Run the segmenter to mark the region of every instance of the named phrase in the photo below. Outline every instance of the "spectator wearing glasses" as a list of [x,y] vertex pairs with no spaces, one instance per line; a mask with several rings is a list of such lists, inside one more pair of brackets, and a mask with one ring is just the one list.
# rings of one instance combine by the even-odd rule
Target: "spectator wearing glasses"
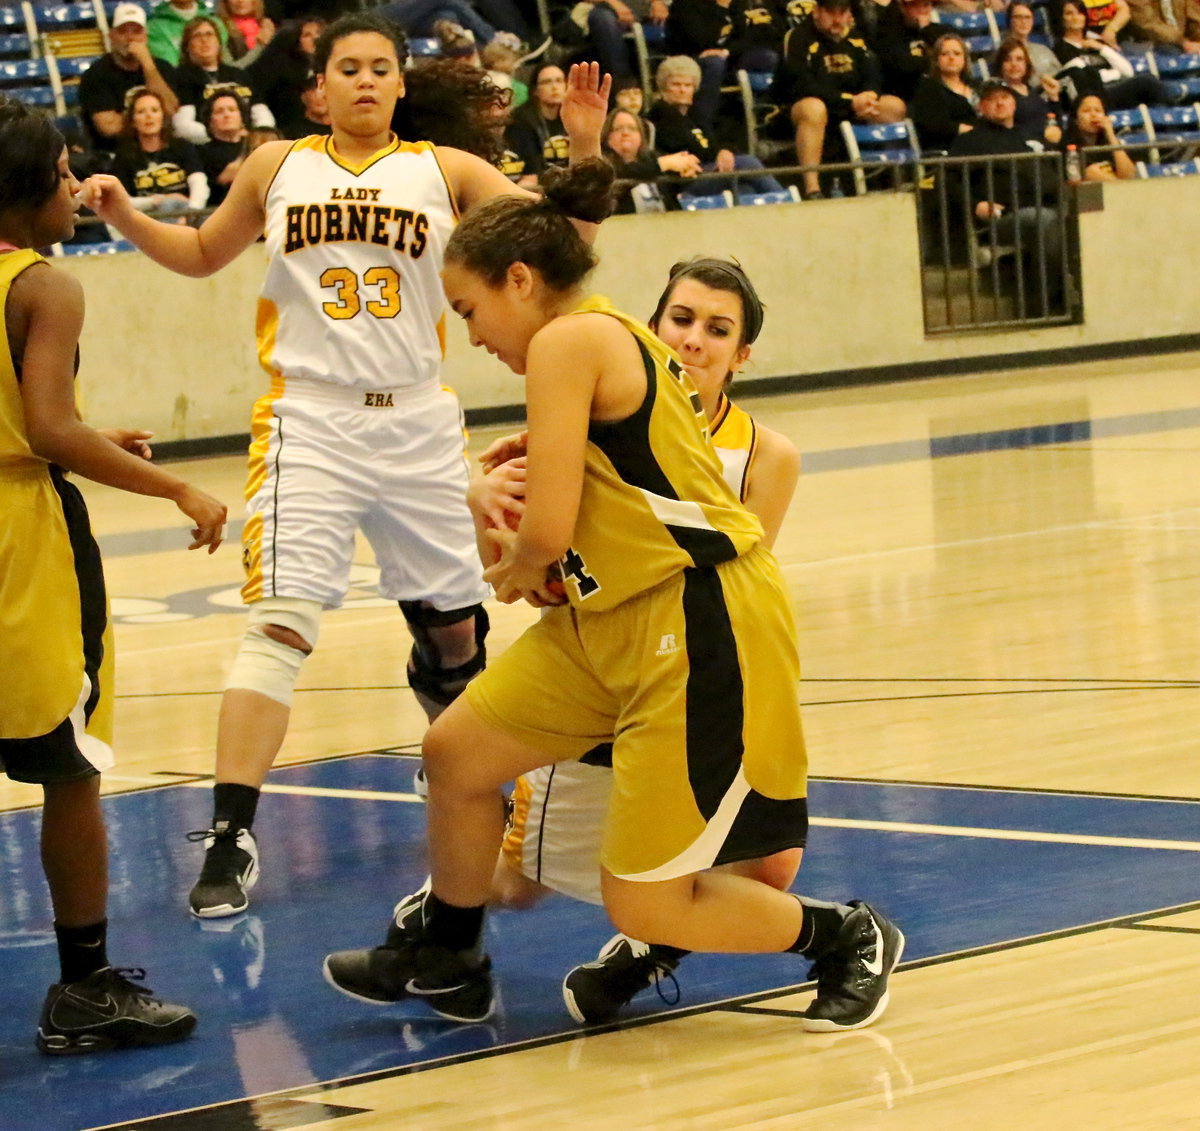
[[567,166],[569,157],[569,140],[560,113],[567,89],[566,77],[562,67],[545,61],[535,69],[531,77],[529,101],[513,112],[507,134],[508,144],[524,164],[524,170],[517,183],[524,186],[536,185],[538,176],[548,167]]
[[207,112],[207,104],[219,88],[234,87],[238,97],[246,101],[250,109],[247,124],[261,129],[275,126],[275,120],[268,106],[257,97],[244,70],[222,61],[218,21],[215,17],[201,16],[191,21],[184,30],[181,42],[182,59],[176,74],[175,84],[181,105],[171,119],[175,135],[198,145],[209,141],[203,120]]

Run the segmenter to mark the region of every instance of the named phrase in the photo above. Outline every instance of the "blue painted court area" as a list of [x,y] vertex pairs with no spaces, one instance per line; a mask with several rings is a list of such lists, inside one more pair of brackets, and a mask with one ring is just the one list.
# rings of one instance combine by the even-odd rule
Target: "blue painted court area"
[[[32,1047],[41,998],[57,971],[48,903],[37,859],[37,812],[0,814],[4,879],[0,889],[0,951],[5,971],[0,1020],[0,1125],[7,1131],[74,1131],[574,1031],[559,997],[559,979],[570,966],[592,957],[611,932],[601,911],[554,897],[532,912],[494,914],[487,928],[503,1007],[492,1024],[463,1027],[431,1019],[418,1004],[375,1009],[336,994],[320,979],[320,961],[329,949],[374,944],[382,936],[391,902],[424,879],[422,806],[393,798],[268,794],[261,805],[258,832],[265,866],[248,915],[203,925],[187,916],[183,901],[198,869],[200,850],[183,835],[208,823],[208,789],[173,785],[107,799],[113,874],[110,953],[116,964],[147,965],[154,990],[195,1007],[201,1022],[192,1040],[164,1049],[64,1060],[43,1059]],[[905,960],[926,958],[1200,900],[1200,803],[842,781],[812,783],[813,830],[799,886],[815,895],[875,901],[900,922],[909,938]],[[681,1004],[688,1007],[804,982],[806,965],[795,956],[691,957],[680,969]],[[366,755],[275,771],[272,785],[395,795],[410,790],[413,761],[392,755]],[[636,1001],[633,1017],[668,1008],[650,991]]]

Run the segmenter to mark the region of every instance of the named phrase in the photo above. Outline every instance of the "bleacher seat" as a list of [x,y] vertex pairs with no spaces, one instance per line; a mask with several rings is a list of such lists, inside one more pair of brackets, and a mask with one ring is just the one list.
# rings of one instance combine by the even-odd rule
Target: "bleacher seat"
[[[915,166],[919,163],[921,154],[914,127],[910,119],[899,123],[870,125],[845,122],[841,123],[841,133],[850,161],[883,164],[894,166]],[[862,168],[854,168],[853,175],[856,196],[868,192],[867,171]]]
[[1118,139],[1129,149],[1139,149],[1153,144],[1153,128],[1148,117],[1148,109],[1144,104],[1135,108],[1109,111],[1108,115]]
[[708,210],[730,208],[734,207],[734,194],[726,189],[724,192],[711,194],[695,195],[681,192],[677,195],[677,199],[682,209],[686,211]]
[[1136,163],[1138,177],[1144,179],[1153,178],[1195,175],[1200,174],[1200,159],[1194,159],[1189,161],[1169,163],[1149,162],[1140,161]]
[[746,135],[746,151],[769,163],[783,155],[793,153],[793,143],[785,140],[772,139],[765,137],[762,130],[768,115],[778,112],[777,107],[768,98],[773,80],[773,73],[740,69],[737,72],[737,82],[741,98]]
[[1200,75],[1200,55],[1188,53],[1176,54],[1158,54],[1145,57],[1151,60],[1156,73],[1164,80],[1194,75]]
[[16,33],[12,34],[0,34],[0,59],[23,59],[31,56],[29,35],[25,33]]
[[410,55],[414,58],[438,56],[441,52],[440,41],[435,37],[415,37],[408,41]]
[[93,243],[71,244],[55,244],[52,249],[54,255],[63,256],[107,255],[136,250],[135,245],[124,239]]
[[736,197],[736,205],[741,206],[754,206],[772,204],[797,203],[802,199],[799,189],[795,186],[789,186],[788,188],[776,191],[756,193],[752,192],[739,192]]
[[1193,99],[1200,99],[1200,74],[1178,81],[1164,81],[1164,85],[1170,97],[1177,101],[1181,101],[1188,98]]
[[0,60],[0,91],[11,97],[35,106],[53,109],[56,114],[66,113],[61,82],[55,61],[52,57],[42,59]]

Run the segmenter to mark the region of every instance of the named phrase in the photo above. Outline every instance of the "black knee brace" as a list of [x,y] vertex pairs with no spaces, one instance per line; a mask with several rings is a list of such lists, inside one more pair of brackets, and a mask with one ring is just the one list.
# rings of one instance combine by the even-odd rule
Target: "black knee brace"
[[[421,698],[425,698],[442,707],[448,706],[486,665],[485,639],[491,625],[486,610],[479,604],[454,610],[441,611],[417,601],[401,601],[399,604],[414,638],[414,643],[408,663],[408,673],[411,689]],[[442,667],[440,654],[429,629],[453,625],[474,618],[476,655],[463,664],[452,668]]]

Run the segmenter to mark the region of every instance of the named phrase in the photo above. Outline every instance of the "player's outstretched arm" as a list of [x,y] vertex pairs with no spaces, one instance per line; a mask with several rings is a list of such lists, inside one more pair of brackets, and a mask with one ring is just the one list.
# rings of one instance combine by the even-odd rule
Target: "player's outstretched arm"
[[194,522],[192,549],[206,545],[212,553],[222,540],[227,508],[222,503],[143,458],[145,433],[124,428],[106,436],[80,421],[75,405],[74,374],[76,348],[83,323],[84,305],[82,288],[74,277],[41,264],[22,273],[10,289],[8,314],[14,318],[24,344],[20,390],[28,440],[33,453],[52,463],[100,483],[139,494],[170,499]]
[[290,142],[270,142],[258,148],[246,158],[222,204],[197,229],[159,221],[137,211],[120,181],[111,175],[97,174],[87,179],[81,190],[81,200],[107,223],[113,226],[153,260],[175,272],[192,277],[205,277],[223,268],[262,234],[265,221],[264,200],[266,188],[290,147]]
[[598,62],[572,64],[567,77],[567,89],[560,115],[570,141],[570,163],[601,155],[600,136],[607,111],[612,82],[611,74],[602,74]]

